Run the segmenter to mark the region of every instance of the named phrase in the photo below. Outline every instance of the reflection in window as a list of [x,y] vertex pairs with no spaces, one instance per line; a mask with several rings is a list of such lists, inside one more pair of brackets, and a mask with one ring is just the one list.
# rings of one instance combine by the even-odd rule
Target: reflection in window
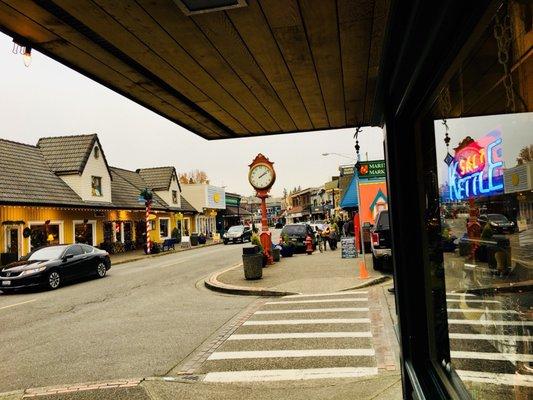
[[92,176],[92,195],[95,196],[99,196],[99,197],[103,195],[102,192],[102,181],[101,183],[102,177]]
[[430,244],[442,252],[447,296],[447,319],[452,365],[474,399],[520,399],[533,398],[533,294],[531,287],[533,276],[533,143],[532,135],[533,125],[531,78],[531,27],[524,18],[524,9],[531,6],[512,1],[502,4],[478,42],[470,46],[471,53],[458,63],[459,67],[444,84],[433,110],[439,194],[440,234],[433,237],[440,242]]
[[161,219],[159,220],[160,230],[160,236],[161,238],[165,238],[169,237],[169,220],[167,219]]

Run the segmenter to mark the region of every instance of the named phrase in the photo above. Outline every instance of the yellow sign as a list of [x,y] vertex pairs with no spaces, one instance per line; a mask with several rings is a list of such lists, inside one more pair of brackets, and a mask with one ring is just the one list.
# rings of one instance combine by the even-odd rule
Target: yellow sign
[[519,175],[515,173],[513,173],[511,177],[513,186],[515,186],[519,185],[520,181]]
[[148,219],[151,220],[155,220],[157,218],[155,214],[150,214]]
[[219,203],[221,199],[220,193],[216,192],[218,193],[214,193],[213,198],[213,199],[215,203]]

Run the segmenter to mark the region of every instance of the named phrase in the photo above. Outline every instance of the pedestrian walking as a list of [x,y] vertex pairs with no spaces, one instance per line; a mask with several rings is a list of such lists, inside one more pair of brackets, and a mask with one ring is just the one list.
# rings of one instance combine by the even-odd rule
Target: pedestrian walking
[[331,230],[328,224],[325,224],[323,231],[322,229],[321,238],[323,243],[324,251],[326,251],[327,247],[327,243],[328,243],[331,232]]
[[338,225],[335,223],[333,223],[330,228],[329,241],[328,239],[329,245],[331,250],[336,250],[337,248],[337,243],[339,239],[338,230]]

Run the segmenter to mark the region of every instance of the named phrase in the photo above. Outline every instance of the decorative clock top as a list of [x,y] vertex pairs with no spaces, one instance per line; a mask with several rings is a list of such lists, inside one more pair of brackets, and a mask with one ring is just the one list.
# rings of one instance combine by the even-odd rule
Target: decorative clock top
[[266,191],[271,188],[275,181],[276,177],[272,162],[267,159],[264,155],[258,154],[250,166],[249,177],[249,182],[256,190],[261,191]]

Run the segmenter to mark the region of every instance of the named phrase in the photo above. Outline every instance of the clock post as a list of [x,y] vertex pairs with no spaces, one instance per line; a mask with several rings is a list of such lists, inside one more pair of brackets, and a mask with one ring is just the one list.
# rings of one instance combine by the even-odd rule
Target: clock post
[[260,153],[259,153],[250,165],[249,176],[249,181],[256,191],[256,196],[261,199],[261,230],[260,239],[264,254],[267,258],[267,264],[273,264],[272,249],[272,245],[271,232],[269,231],[266,204],[266,200],[269,196],[269,192],[275,181],[276,177],[272,162],[266,157]]

